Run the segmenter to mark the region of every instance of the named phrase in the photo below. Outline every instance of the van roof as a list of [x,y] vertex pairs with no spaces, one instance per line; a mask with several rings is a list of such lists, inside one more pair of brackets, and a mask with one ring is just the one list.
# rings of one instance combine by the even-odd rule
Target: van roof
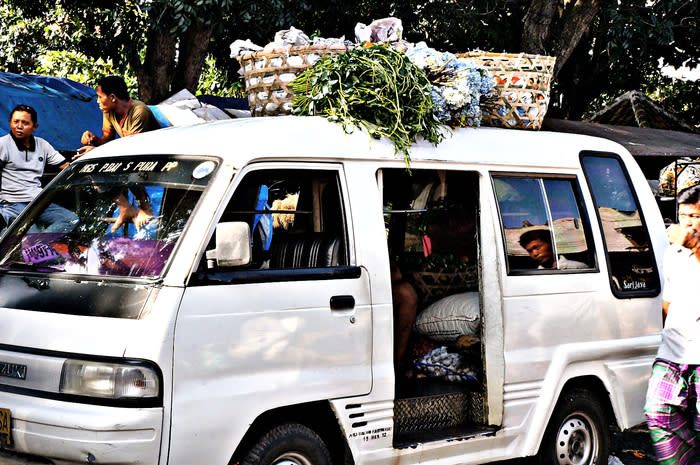
[[[403,160],[402,154],[396,153],[392,142],[387,139],[373,139],[363,130],[355,129],[352,134],[346,134],[340,125],[320,117],[281,116],[217,121],[182,127],[167,128],[116,140],[91,151],[85,158],[126,155],[172,154],[187,155],[212,155],[221,157],[235,168],[241,167],[252,160],[271,158],[306,159],[325,161],[354,159],[359,160],[388,159]],[[411,161],[431,160],[511,165],[515,163],[535,167],[579,167],[578,155],[581,150],[609,151],[629,156],[623,146],[609,140],[587,136],[562,133],[482,127],[446,130],[444,140],[436,147],[420,138],[410,149]]]

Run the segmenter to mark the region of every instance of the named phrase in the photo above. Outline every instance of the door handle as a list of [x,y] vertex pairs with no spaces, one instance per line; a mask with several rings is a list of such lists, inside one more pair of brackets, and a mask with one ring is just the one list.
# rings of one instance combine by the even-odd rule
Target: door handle
[[331,310],[345,310],[354,308],[355,304],[355,300],[353,296],[349,295],[340,295],[338,296],[332,296],[330,299],[330,306]]

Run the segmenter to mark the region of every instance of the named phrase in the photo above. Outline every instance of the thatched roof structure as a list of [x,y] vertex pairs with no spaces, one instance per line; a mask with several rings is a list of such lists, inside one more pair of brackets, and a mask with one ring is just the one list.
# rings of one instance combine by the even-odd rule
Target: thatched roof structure
[[639,91],[630,91],[622,95],[590,117],[586,121],[606,124],[670,130],[696,132],[696,129],[689,124],[665,110],[657,103]]

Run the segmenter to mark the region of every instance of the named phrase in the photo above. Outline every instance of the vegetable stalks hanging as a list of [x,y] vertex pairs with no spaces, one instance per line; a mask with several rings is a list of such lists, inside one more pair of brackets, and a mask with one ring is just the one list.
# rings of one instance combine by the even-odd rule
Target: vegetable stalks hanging
[[320,115],[339,123],[348,134],[357,126],[364,127],[373,138],[385,136],[394,142],[396,153],[401,152],[408,168],[410,160],[409,149],[419,135],[436,146],[443,139],[442,125],[433,114],[433,103],[430,96],[431,86],[423,71],[414,65],[403,52],[387,45],[372,45],[364,48],[358,47],[341,54],[324,56],[312,67],[305,70],[290,83],[293,92],[292,113],[298,115]]

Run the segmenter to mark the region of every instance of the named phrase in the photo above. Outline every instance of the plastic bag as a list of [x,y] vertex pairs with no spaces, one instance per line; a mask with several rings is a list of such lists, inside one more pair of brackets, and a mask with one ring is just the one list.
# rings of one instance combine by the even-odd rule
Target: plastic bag
[[400,19],[392,17],[389,17],[377,20],[367,25],[358,22],[355,27],[355,33],[357,42],[395,42],[401,40],[403,32],[402,23]]
[[449,353],[446,346],[442,346],[432,350],[415,362],[415,367],[432,377],[441,378],[453,382],[463,382],[476,380],[476,376],[475,371],[465,365],[462,354],[456,353]]

